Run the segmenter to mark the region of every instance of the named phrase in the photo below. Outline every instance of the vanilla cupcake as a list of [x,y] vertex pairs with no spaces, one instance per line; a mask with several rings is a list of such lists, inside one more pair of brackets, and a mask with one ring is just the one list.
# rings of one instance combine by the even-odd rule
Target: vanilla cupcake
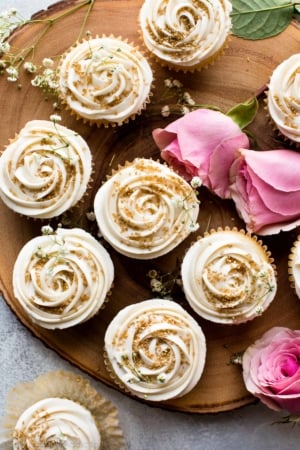
[[274,299],[277,287],[276,275],[270,254],[266,247],[254,237],[242,231],[227,229],[213,230],[197,240],[188,250],[183,259],[181,271],[183,288],[187,301],[197,314],[210,321],[223,324],[239,324],[250,320],[262,314]]
[[139,20],[142,37],[145,45],[150,52],[160,63],[178,71],[190,71],[199,70],[213,62],[222,52],[226,45],[231,28],[231,20],[230,15],[232,8],[231,2],[227,0],[205,0],[201,2],[174,0],[145,0],[140,11]]
[[79,43],[69,49],[62,57],[58,70],[59,95],[69,111],[86,122],[99,125],[120,125],[132,119],[144,109],[149,101],[153,76],[150,65],[138,49],[120,38],[102,36]]
[[13,449],[61,449],[94,450],[125,450],[125,443],[122,431],[119,425],[117,410],[111,403],[105,399],[91,386],[89,382],[80,376],[69,372],[58,371],[45,373],[32,382],[22,383],[16,386],[9,391],[7,399],[7,415],[2,419],[0,429],[0,442],[4,445],[6,450]]
[[294,242],[290,251],[288,265],[289,280],[292,287],[295,291],[297,296],[300,298],[300,234],[295,242]]
[[272,74],[268,85],[267,98],[267,105],[268,111],[273,123],[282,136],[299,146],[300,140],[300,92],[299,88],[300,72],[300,53],[291,56],[276,67]]
[[199,210],[199,204],[195,192],[189,184],[166,165],[149,159],[137,158],[132,162],[120,167],[99,189],[94,200],[94,210],[97,222],[104,239],[108,241],[115,250],[129,257],[139,259],[149,259],[161,256],[171,251],[193,231],[197,228],[197,218]]
[[58,216],[74,206],[81,200],[87,189],[92,169],[92,159],[90,150],[84,139],[75,132],[57,123],[56,118],[61,119],[57,116],[53,116],[53,120],[49,121],[43,120],[37,120],[29,121],[16,137],[5,149],[0,158],[0,197],[8,207],[19,214],[34,218],[47,219]]
[[25,244],[18,255],[13,268],[13,289],[15,297],[33,322],[44,328],[51,329],[61,329],[70,327],[86,321],[95,315],[103,305],[112,286],[114,275],[114,266],[108,253],[102,245],[88,233],[81,229],[68,229],[58,228],[55,234],[49,226],[45,226],[42,230],[45,234],[34,238]]
[[139,303],[130,305],[121,310],[108,326],[105,336],[105,349],[108,368],[110,374],[117,384],[129,391],[132,395],[152,401],[162,401],[183,396],[193,389],[198,382],[204,369],[206,353],[206,342],[202,330],[195,320],[179,305],[173,301],[161,299],[150,299]]

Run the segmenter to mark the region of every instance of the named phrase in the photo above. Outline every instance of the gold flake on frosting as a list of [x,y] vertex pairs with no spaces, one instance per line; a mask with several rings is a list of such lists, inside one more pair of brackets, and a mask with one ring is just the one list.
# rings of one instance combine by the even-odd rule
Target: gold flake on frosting
[[99,188],[94,201],[94,210],[99,228],[104,238],[119,252],[129,257],[140,259],[148,259],[158,257],[172,250],[188,236],[197,226],[197,220],[199,209],[199,204],[195,192],[187,182],[164,164],[149,159],[137,158],[132,162],[120,168]]
[[197,384],[202,374],[205,362],[206,352],[205,338],[199,325],[182,307],[173,301],[161,299],[152,299],[127,306],[117,314],[108,327],[105,336],[105,348],[111,370],[112,376],[134,395],[152,401],[160,401],[183,396]]
[[231,22],[230,15],[232,7],[228,0],[203,0],[199,1],[189,0],[145,0],[140,11],[139,18],[144,42],[147,48],[160,60],[172,66],[180,68],[193,69],[202,63],[207,64],[223,48],[231,28]]
[[59,89],[62,99],[74,114],[88,122],[107,125],[120,125],[141,112],[149,98],[153,77],[151,68],[147,61],[136,48],[119,38],[103,36],[84,41],[71,48],[62,58],[59,70]]
[[58,216],[76,204],[83,196],[87,188],[90,179],[92,167],[92,159],[90,150],[83,138],[73,131],[52,121],[40,120],[34,120],[27,123],[17,136],[6,148],[0,158],[0,195],[4,203],[11,209],[20,214],[35,218],[47,219]]
[[54,234],[47,234],[34,238],[25,244],[18,255],[13,270],[13,283],[14,295],[31,319],[42,327],[51,329],[71,327],[87,320],[96,314],[103,304],[112,285],[114,277],[114,268],[109,254],[99,242],[88,233],[78,228],[68,229],[58,228]]
[[184,257],[181,272],[184,293],[190,305],[199,315],[208,320],[219,323],[236,324],[250,320],[263,313],[273,300],[276,293],[276,275],[269,252],[255,238],[240,231],[227,229],[220,230],[209,233],[199,239],[190,247]]

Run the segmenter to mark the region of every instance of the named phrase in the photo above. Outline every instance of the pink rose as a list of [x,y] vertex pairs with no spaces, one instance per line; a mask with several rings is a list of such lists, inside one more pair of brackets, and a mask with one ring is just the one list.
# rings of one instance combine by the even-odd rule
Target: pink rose
[[244,221],[248,231],[262,235],[275,234],[282,230],[285,231],[290,230],[300,224],[300,154],[295,151],[283,149],[264,151],[256,151],[245,149],[240,149],[235,160],[232,165],[230,171],[230,194],[235,203],[237,210]]
[[300,414],[300,330],[292,330],[282,327],[273,327],[245,351],[242,361],[243,369],[243,377],[247,390],[259,399],[270,408],[276,410],[284,409],[290,413],[296,415]]
[[154,140],[161,151],[162,158],[167,161],[170,166],[188,181],[195,176],[199,176],[203,184],[222,198],[226,198],[229,196],[228,185],[229,181],[228,174],[236,152],[240,148],[249,148],[249,141],[247,137],[233,120],[220,112],[208,109],[198,109],[189,113],[177,120],[171,123],[164,129],[154,129],[153,134]]

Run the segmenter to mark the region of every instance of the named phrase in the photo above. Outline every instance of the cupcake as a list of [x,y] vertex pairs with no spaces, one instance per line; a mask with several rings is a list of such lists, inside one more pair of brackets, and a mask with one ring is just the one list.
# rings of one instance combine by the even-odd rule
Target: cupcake
[[120,125],[132,119],[144,109],[149,99],[153,75],[150,65],[137,48],[120,38],[102,36],[82,42],[72,47],[63,55],[58,68],[58,76],[59,94],[68,109],[77,117],[91,124],[111,126]]
[[181,270],[183,289],[187,300],[196,313],[202,317],[215,323],[228,324],[239,324],[251,320],[264,312],[275,297],[277,286],[275,271],[270,254],[265,246],[253,236],[241,230],[227,228],[223,229],[213,230],[197,240],[188,250],[183,259]]
[[169,252],[185,239],[197,226],[196,222],[199,210],[199,204],[195,192],[189,184],[167,166],[151,159],[138,158],[115,171],[112,175],[99,189],[94,200],[94,210],[97,222],[104,239],[108,241],[115,250],[129,257],[139,259],[149,259],[161,256]]
[[267,98],[267,108],[270,116],[275,127],[283,137],[287,139],[293,143],[300,144],[300,100],[299,83],[300,61],[300,53],[291,56],[276,67],[272,74],[268,85]]
[[145,0],[140,11],[139,20],[142,38],[146,47],[159,63],[177,71],[190,71],[199,70],[210,65],[221,53],[226,45],[231,28],[231,20],[230,15],[232,8],[231,2],[227,0],[214,0],[199,2],[188,0],[184,2],[177,0]]
[[88,233],[78,228],[68,229],[58,228],[55,234],[49,226],[45,226],[42,230],[45,234],[34,238],[25,244],[18,255],[13,268],[13,289],[15,297],[33,322],[44,328],[51,329],[61,329],[70,327],[86,321],[95,315],[103,305],[112,286],[114,275],[114,266],[108,253],[100,243]]
[[5,149],[0,158],[0,197],[8,207],[19,214],[34,218],[47,219],[58,216],[74,206],[81,200],[87,189],[92,169],[92,159],[90,150],[84,139],[75,132],[58,124],[55,116],[52,121],[38,120],[29,121],[16,137]]
[[300,235],[299,235],[293,245],[290,252],[289,256],[288,267],[289,279],[292,287],[295,291],[297,296],[300,298]]
[[106,360],[109,372],[116,383],[137,397],[153,401],[162,401],[183,396],[193,389],[198,382],[202,374],[205,362],[206,352],[206,343],[202,330],[195,320],[179,305],[173,301],[162,299],[150,299],[126,307],[119,312],[108,326],[105,335],[105,344]]
[[117,410],[110,402],[105,399],[91,386],[89,382],[80,376],[69,372],[58,371],[45,373],[32,382],[22,383],[16,386],[7,395],[7,415],[1,420],[0,435],[0,442],[5,443],[5,449],[56,449],[103,450],[107,449],[116,450],[125,450],[125,442],[119,424]]

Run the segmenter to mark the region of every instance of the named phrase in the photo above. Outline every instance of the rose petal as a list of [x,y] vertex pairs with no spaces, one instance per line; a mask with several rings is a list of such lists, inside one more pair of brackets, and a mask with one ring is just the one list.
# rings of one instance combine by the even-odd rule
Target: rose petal
[[[300,161],[300,155],[291,150],[257,151],[241,149],[238,156],[230,168],[230,190],[231,196],[235,203],[238,212],[245,222],[248,231],[263,235],[277,233],[281,230],[286,230],[291,229],[300,224],[300,191],[295,190],[300,183],[293,180],[300,177],[298,176]],[[289,159],[290,155],[294,165],[292,170]],[[290,184],[292,191],[287,191]],[[270,185],[271,181],[275,184]],[[285,180],[281,179],[285,176]],[[282,167],[282,174],[280,171]]]
[[[241,146],[249,147],[249,140],[236,123],[230,118],[220,112],[208,109],[198,109],[189,113],[177,120],[171,123],[164,129],[155,129],[152,134],[154,140],[161,151],[162,156],[173,168],[181,173],[186,179],[190,179],[196,175],[200,177],[204,185],[211,188],[211,184],[208,175],[210,167],[210,159],[215,149],[220,146],[218,150],[219,156],[214,157],[217,159],[222,157],[228,166],[232,160],[234,152]],[[224,180],[220,179],[221,187],[219,192],[227,192],[227,188],[224,188]],[[225,184],[227,187],[228,181],[228,172],[223,170],[222,177],[225,177]],[[221,156],[222,150],[229,153]],[[213,173],[209,174],[213,179]]]

